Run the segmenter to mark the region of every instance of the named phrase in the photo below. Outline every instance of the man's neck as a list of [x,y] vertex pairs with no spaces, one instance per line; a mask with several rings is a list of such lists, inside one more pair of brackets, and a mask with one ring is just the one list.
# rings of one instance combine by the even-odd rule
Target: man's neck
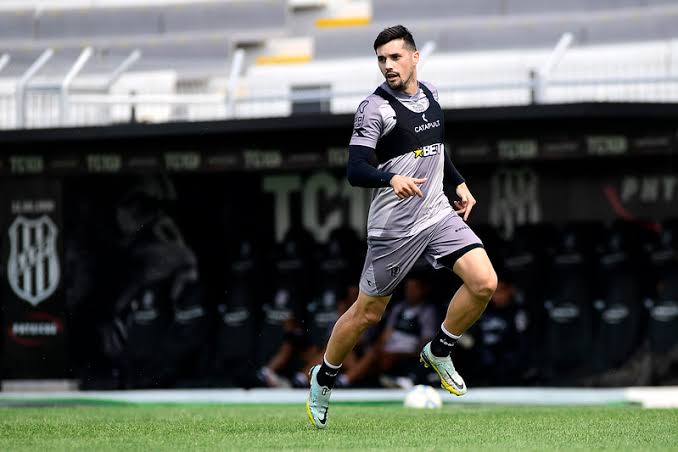
[[405,89],[394,89],[389,86],[387,82],[384,82],[384,85],[390,89],[390,90],[397,95],[412,96],[416,94],[419,90],[419,86],[417,81],[415,80],[407,85]]
[[419,87],[418,88],[418,83],[416,77],[406,86],[406,88],[402,91],[407,95],[411,96],[415,95],[418,91]]

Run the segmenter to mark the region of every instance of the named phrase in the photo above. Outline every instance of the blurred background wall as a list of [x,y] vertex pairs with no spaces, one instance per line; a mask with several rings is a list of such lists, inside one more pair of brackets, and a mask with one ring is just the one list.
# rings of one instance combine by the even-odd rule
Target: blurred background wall
[[[304,385],[303,370],[318,356],[334,320],[353,299],[362,262],[369,190],[350,187],[343,176],[356,105],[381,82],[371,47],[380,29],[401,22],[411,29],[423,56],[419,77],[437,85],[446,117],[447,149],[479,201],[470,223],[485,243],[503,284],[482,321],[466,334],[455,353],[473,385],[668,385],[678,378],[678,273],[677,68],[678,7],[669,1],[542,2],[504,0],[403,2],[399,1],[116,1],[16,2],[0,0],[0,275],[2,380],[68,378],[86,389],[106,388]],[[404,323],[395,317],[365,339],[355,358],[370,361],[375,373],[357,375],[351,386],[397,385],[428,378],[413,362],[394,363],[374,356],[387,355],[389,328],[424,339],[418,317]],[[440,316],[459,282],[449,275],[420,267],[413,277],[423,281],[420,292],[400,287],[391,304],[425,301]]]

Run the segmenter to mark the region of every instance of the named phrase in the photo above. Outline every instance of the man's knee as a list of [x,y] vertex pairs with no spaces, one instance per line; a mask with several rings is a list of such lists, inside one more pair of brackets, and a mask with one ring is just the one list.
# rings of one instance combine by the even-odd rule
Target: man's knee
[[362,315],[362,323],[369,327],[373,326],[381,321],[384,311],[384,309],[379,306],[375,305],[371,305],[364,308]]
[[354,318],[362,329],[366,329],[380,322],[385,310],[386,304],[369,299],[359,299],[354,305]]
[[487,271],[474,276],[471,280],[466,283],[468,288],[475,297],[484,301],[488,302],[496,290],[498,282],[496,272],[491,268]]
[[497,287],[497,275],[484,249],[482,248],[477,248],[470,251],[457,260],[453,269],[462,279],[465,285],[474,297],[485,302],[489,301]]

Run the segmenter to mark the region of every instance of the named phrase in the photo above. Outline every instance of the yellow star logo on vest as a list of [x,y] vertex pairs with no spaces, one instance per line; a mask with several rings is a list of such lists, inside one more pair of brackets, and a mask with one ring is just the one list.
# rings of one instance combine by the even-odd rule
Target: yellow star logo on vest
[[421,149],[417,149],[413,151],[415,156],[415,158],[419,158],[423,156],[423,150]]

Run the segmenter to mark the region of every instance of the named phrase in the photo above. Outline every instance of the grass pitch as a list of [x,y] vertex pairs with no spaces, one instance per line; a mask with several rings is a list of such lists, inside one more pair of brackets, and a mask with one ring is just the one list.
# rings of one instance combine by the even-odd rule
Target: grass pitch
[[603,449],[626,450],[678,450],[678,410],[647,410],[630,406],[600,407],[544,407],[446,406],[441,410],[411,410],[396,404],[336,404],[331,407],[328,430],[319,431],[308,425],[304,405],[121,405],[0,408],[0,451],[95,450],[246,450],[250,449],[331,450],[337,449],[426,450],[582,450]]

